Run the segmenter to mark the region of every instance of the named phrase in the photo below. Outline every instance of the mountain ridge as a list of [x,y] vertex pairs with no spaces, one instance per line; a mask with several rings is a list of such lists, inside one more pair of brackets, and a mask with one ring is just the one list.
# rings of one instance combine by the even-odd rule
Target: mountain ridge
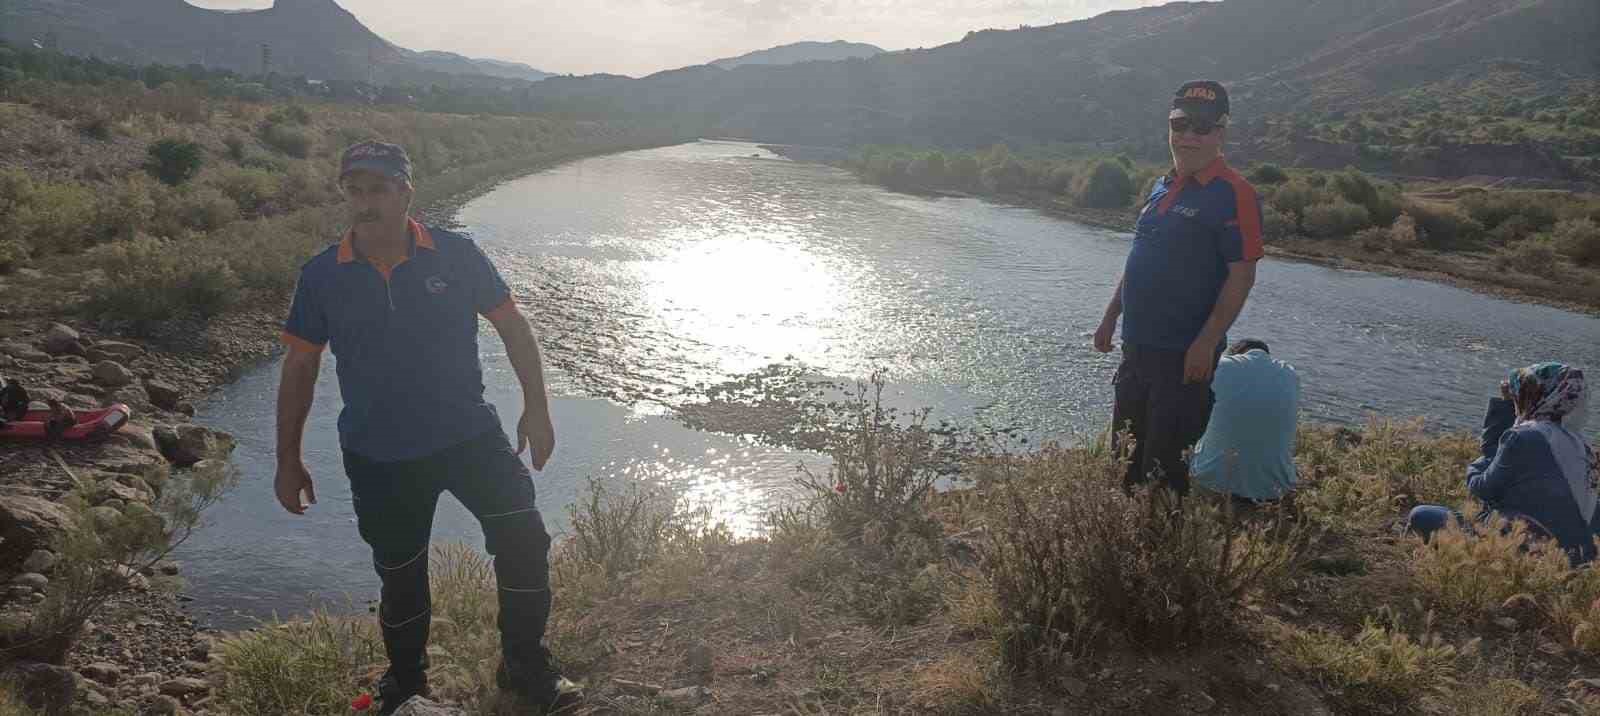
[[[537,81],[552,74],[518,63],[477,59],[442,51],[411,51],[382,38],[334,0],[274,0],[271,7],[253,10],[225,11],[199,8],[183,0],[6,0],[0,3],[0,39],[18,44],[49,44],[65,52],[136,64],[198,64],[248,73],[267,70],[319,79],[368,80],[405,83],[432,73]],[[270,59],[262,49],[270,47]]]

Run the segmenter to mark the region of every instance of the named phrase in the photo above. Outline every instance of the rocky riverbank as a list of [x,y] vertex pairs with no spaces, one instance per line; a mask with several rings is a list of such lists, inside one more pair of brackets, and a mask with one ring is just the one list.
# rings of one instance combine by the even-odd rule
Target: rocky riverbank
[[[85,326],[78,328],[25,315],[0,318],[0,374],[25,386],[35,401],[58,400],[77,411],[118,402],[133,408],[134,422],[103,441],[49,444],[13,442],[0,444],[0,566],[0,579],[8,584],[0,610],[0,623],[25,624],[31,608],[45,601],[61,558],[51,550],[71,521],[61,499],[72,491],[89,496],[93,518],[110,523],[151,509],[173,471],[191,469],[206,460],[224,460],[232,447],[231,438],[191,423],[192,403],[244,362],[267,354],[267,340],[234,340],[232,350],[190,353],[113,339]],[[126,584],[84,629],[63,665],[33,664],[12,665],[26,698],[35,707],[72,701],[96,713],[113,704],[142,713],[206,712],[208,685],[202,677],[210,651],[210,637],[182,610],[181,567],[164,561],[138,573],[126,573]],[[200,341],[224,326],[214,326],[194,337]]]

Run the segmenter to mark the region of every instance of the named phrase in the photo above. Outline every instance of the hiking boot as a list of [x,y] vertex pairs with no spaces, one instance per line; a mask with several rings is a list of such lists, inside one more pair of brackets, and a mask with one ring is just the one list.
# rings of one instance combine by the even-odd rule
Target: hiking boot
[[535,658],[524,662],[503,658],[497,670],[496,681],[499,688],[515,695],[523,704],[542,708],[548,713],[574,704],[582,700],[583,690],[581,686],[565,678],[552,664],[547,650],[541,648]]
[[391,669],[385,672],[377,684],[377,697],[380,707],[377,713],[381,716],[390,716],[413,696],[427,697],[430,693],[425,670],[412,677],[402,677]]

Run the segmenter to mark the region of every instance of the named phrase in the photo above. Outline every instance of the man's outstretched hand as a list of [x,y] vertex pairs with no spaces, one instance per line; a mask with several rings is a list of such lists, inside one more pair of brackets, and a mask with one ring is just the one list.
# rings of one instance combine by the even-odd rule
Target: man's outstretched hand
[[[296,515],[303,515],[307,508],[316,503],[316,499],[313,481],[302,461],[296,460],[291,463],[279,464],[275,478],[275,493],[280,504],[289,512]],[[306,501],[302,503],[302,495]]]
[[548,409],[527,409],[518,424],[518,436],[517,452],[520,456],[525,449],[531,448],[531,463],[534,470],[541,471],[552,455],[555,447],[555,433]]

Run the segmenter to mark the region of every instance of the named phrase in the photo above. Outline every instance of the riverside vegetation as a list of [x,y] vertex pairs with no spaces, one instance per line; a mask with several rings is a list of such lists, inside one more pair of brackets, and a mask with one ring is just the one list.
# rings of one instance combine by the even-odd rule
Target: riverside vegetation
[[[1496,290],[1580,307],[1591,312],[1600,310],[1600,196],[1571,191],[1523,190],[1387,181],[1350,167],[1342,171],[1295,169],[1262,164],[1243,170],[1261,195],[1268,250],[1309,259],[1347,262],[1363,267],[1389,267],[1436,277],[1440,275],[1469,288]],[[1044,208],[1120,229],[1132,228],[1131,207],[1137,207],[1151,186],[1169,168],[1135,162],[1125,157],[1095,157],[1042,149],[1035,155],[1018,155],[1002,144],[969,152],[874,146],[862,147],[845,165],[866,179],[902,191],[967,193]]]
[[[1303,484],[1292,505],[1243,513],[1203,495],[1176,505],[1162,492],[1123,493],[1119,457],[1095,444],[1011,453],[975,445],[880,406],[881,378],[874,386],[813,411],[834,463],[829,473],[796,476],[808,498],[769,514],[765,534],[739,539],[699,510],[648,486],[591,485],[553,555],[553,647],[569,672],[588,681],[591,698],[574,713],[1017,714],[1100,713],[1464,713],[1502,716],[1600,712],[1600,680],[1588,678],[1600,662],[1600,578],[1591,570],[1571,570],[1561,554],[1525,546],[1518,531],[1474,540],[1453,532],[1426,546],[1393,530],[1393,519],[1418,501],[1471,509],[1461,472],[1477,445],[1468,437],[1428,436],[1420,424],[1375,419],[1362,429],[1306,426],[1297,445]],[[383,668],[382,646],[371,618],[320,612],[225,638],[211,675],[223,712],[342,714]],[[492,685],[496,637],[492,568],[470,548],[441,544],[435,551],[433,669],[436,697],[477,713],[504,713]]]

